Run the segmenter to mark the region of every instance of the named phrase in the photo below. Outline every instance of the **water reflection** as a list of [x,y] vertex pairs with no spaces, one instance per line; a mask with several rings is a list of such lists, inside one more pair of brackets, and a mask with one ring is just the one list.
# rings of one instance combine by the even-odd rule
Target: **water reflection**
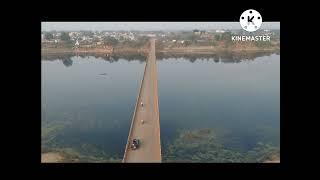
[[72,66],[73,62],[71,59],[71,57],[64,57],[62,60],[63,64],[67,67]]
[[219,62],[219,58],[220,57],[216,56],[213,58],[215,63],[218,63]]
[[[168,59],[183,59],[187,60],[192,63],[196,61],[213,61],[216,63],[237,63],[241,62],[245,60],[250,60],[252,61],[258,57],[269,56],[272,54],[280,55],[280,51],[274,52],[269,52],[222,52],[218,54],[181,54],[159,53],[156,54],[157,60],[161,61]],[[146,56],[141,53],[133,53],[111,54],[83,53],[77,53],[79,54],[71,53],[65,54],[42,54],[42,60],[48,61],[57,60],[62,60],[67,67],[72,65],[71,57],[76,57],[87,58],[92,57],[106,61],[112,63],[117,62],[121,59],[128,61],[138,61],[142,63],[146,61]]]

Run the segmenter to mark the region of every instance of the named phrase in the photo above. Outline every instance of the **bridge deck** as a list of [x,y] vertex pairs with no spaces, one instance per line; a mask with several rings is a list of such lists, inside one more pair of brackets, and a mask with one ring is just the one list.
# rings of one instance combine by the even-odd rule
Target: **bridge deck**
[[[158,99],[157,74],[156,60],[155,53],[155,39],[150,39],[150,51],[148,56],[143,79],[141,84],[140,91],[138,96],[130,130],[123,160],[123,162],[161,162],[161,153],[160,130]],[[135,150],[130,149],[131,142],[135,138],[139,139],[141,144],[139,148]],[[144,102],[142,107],[141,102]],[[143,119],[144,123],[141,122]]]

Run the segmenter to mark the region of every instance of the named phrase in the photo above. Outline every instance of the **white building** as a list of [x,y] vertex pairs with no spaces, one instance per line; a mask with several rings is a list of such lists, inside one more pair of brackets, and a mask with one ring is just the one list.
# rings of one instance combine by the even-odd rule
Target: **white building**
[[154,34],[147,34],[148,37],[156,37],[156,35]]
[[194,34],[199,35],[202,33],[199,31],[195,31]]
[[216,30],[216,33],[224,33],[226,31],[222,30]]

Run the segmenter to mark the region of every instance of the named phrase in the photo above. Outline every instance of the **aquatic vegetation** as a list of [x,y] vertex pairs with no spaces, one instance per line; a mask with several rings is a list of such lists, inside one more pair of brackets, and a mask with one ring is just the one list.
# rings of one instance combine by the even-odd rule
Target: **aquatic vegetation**
[[59,132],[61,132],[61,130],[65,127],[64,124],[55,124],[53,125],[46,125],[41,128],[41,132],[42,144],[47,144],[51,142],[52,142]]
[[[68,114],[63,113],[63,116],[53,118],[59,120],[45,121],[42,122],[41,133],[42,142],[41,145],[41,149],[42,153],[51,152],[55,153],[59,153],[63,158],[62,162],[121,162],[122,158],[117,154],[111,154],[104,151],[104,148],[88,142],[84,141],[83,142],[76,138],[66,139],[64,138],[66,133],[70,132],[70,127],[77,125],[71,120],[76,119]],[[77,118],[77,120],[83,120],[78,118]],[[86,118],[81,116],[79,117]]]
[[51,152],[59,153],[63,158],[62,162],[67,162],[65,163],[74,162],[80,163],[85,162],[95,163],[108,162],[121,162],[122,158],[112,156],[103,151],[96,148],[91,145],[86,144],[81,147],[82,148],[77,147],[69,148],[71,147],[65,148],[61,147],[55,148],[50,149],[50,153]]
[[242,152],[226,148],[223,144],[221,144],[216,135],[212,129],[202,129],[198,130],[190,131],[185,130],[180,132],[178,137],[170,144],[165,149],[163,157],[163,162],[191,162],[226,163],[249,162],[263,162],[269,158],[272,155],[277,152],[278,148],[271,145],[270,144],[258,143],[255,148],[247,152]]
[[279,160],[280,158],[280,148],[278,147],[272,146],[271,144],[267,144],[260,142],[258,142],[256,147],[251,150],[247,152],[246,159],[251,162],[264,162],[270,160]]

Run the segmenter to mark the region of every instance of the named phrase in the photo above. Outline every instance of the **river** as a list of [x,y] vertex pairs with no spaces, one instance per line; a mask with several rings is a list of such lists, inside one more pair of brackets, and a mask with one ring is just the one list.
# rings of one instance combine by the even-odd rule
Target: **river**
[[[266,54],[248,58],[244,57],[236,58],[232,56],[196,57],[162,57],[157,60],[158,72],[159,104],[162,148],[166,154],[166,148],[179,136],[179,132],[185,130],[190,131],[207,128],[214,130],[218,138],[226,148],[244,152],[254,148],[258,142],[271,144],[276,147],[280,147],[280,54]],[[119,58],[113,59],[94,56],[60,56],[51,58],[42,58],[41,64],[42,68],[41,90],[42,94],[42,150],[51,152],[58,150],[72,152],[81,157],[90,157],[88,161],[103,159],[107,161],[111,158],[118,160],[122,158],[128,135],[136,98],[142,77],[145,64],[144,57],[130,58]]]

